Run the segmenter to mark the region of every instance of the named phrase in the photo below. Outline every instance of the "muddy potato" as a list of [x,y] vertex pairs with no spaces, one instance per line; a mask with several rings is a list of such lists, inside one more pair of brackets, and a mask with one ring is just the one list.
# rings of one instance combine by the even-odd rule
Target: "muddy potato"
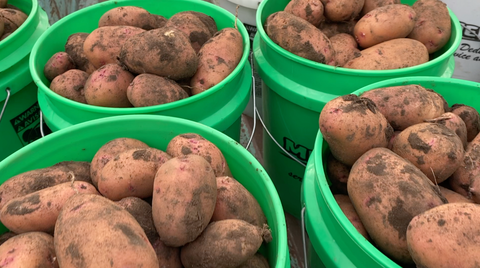
[[54,237],[55,250],[59,266],[63,268],[92,267],[158,267],[158,261],[154,250],[141,226],[129,212],[114,202],[100,195],[82,194],[71,197],[65,204],[58,217],[55,228]]
[[112,159],[102,168],[100,178],[98,182],[98,189],[101,194],[113,201],[117,201],[123,198],[132,196],[142,198],[146,198],[152,196],[155,175],[158,169],[167,161],[172,157],[161,150],[153,148],[137,148],[121,152]]
[[10,238],[0,246],[0,264],[4,267],[13,267],[17,268],[30,267],[60,268],[56,258],[56,253],[54,249],[54,240],[51,235],[41,232],[27,232],[29,233],[20,234]]
[[443,196],[448,200],[448,203],[475,203],[470,199],[469,199],[462,195],[445,187],[439,185],[438,187]]
[[464,158],[460,166],[452,175],[449,179],[449,184],[451,189],[456,192],[468,198],[470,198],[477,203],[480,203],[480,188],[478,184],[480,179],[480,135],[478,135],[466,146]]
[[269,268],[270,266],[267,259],[262,255],[259,253],[257,253],[251,257],[241,265],[237,267],[240,268]]
[[83,44],[83,49],[87,58],[93,65],[97,69],[107,64],[116,64],[123,44],[132,37],[144,32],[144,29],[132,26],[103,26],[95,29],[87,36]]
[[57,76],[64,73],[69,70],[72,69],[76,68],[75,64],[72,58],[65,52],[57,52],[48,60],[44,68],[44,74],[46,78],[50,81],[54,79]]
[[408,161],[386,148],[374,148],[362,155],[352,167],[348,181],[348,194],[360,219],[376,247],[393,260],[400,264],[414,264],[408,251],[406,236],[407,227],[412,218],[428,210],[441,205],[447,202],[438,189],[421,171]]
[[0,37],[3,36],[4,31],[5,27],[5,24],[3,19],[1,17],[0,19]]
[[434,53],[444,47],[450,38],[451,34],[451,21],[448,9],[445,3],[440,0],[417,0],[412,6],[417,15],[416,25],[407,37],[420,41],[427,47],[428,53]]
[[339,194],[335,194],[334,198],[337,203],[342,211],[358,232],[368,240],[370,240],[370,238],[358,215],[355,210],[351,201],[348,195]]
[[5,39],[13,33],[5,33],[0,37],[0,41],[4,40]]
[[403,68],[420,65],[429,61],[429,55],[426,47],[419,41],[408,38],[399,38],[386,41],[362,50],[360,56],[352,59],[343,66],[345,68],[369,70],[390,70]]
[[193,76],[197,70],[198,62],[198,58],[197,54],[193,48],[187,35],[176,28],[172,27],[162,27],[160,28],[151,30],[141,33],[130,38],[125,41],[120,50],[119,59],[122,64],[126,66],[129,71],[136,74],[147,73],[165,77],[176,80]]
[[88,73],[77,69],[72,69],[55,77],[51,83],[49,87],[52,91],[66,98],[82,103],[87,103],[85,96],[84,88],[87,81],[89,77]]
[[67,40],[65,44],[65,51],[71,58],[74,62],[77,68],[90,74],[96,69],[94,65],[89,61],[84,52],[83,47],[84,42],[87,37],[89,33],[78,32],[80,33],[75,33],[70,35]]
[[225,176],[232,176],[228,165],[223,154],[217,146],[200,135],[195,133],[183,133],[185,134],[180,134],[171,139],[166,148],[166,152],[173,157],[184,155],[193,154],[199,155],[205,158],[212,167],[214,171],[216,177]]
[[284,11],[292,14],[305,20],[309,22],[314,26],[318,27],[323,20],[324,22],[324,8],[323,3],[319,0],[291,0],[287,5],[284,10]]
[[100,178],[102,169],[107,163],[121,152],[126,151],[130,149],[143,148],[150,148],[147,144],[139,140],[131,138],[117,138],[107,142],[100,147],[95,154],[91,162],[90,170],[90,174],[92,182],[95,186],[98,186],[98,181]]
[[465,149],[468,143],[467,140],[467,129],[465,123],[461,118],[461,117],[455,114],[450,112],[446,112],[438,117],[431,119],[427,119],[426,122],[441,124],[454,131],[461,140],[464,147]]
[[[303,19],[284,11],[280,11],[272,14],[267,17],[264,27],[267,34],[271,40],[284,49],[296,55],[313,61],[330,65],[336,65],[335,56],[335,52],[330,41],[325,34],[313,25]],[[305,43],[309,43],[309,45],[305,47]]]
[[5,8],[7,6],[8,0],[0,0],[0,8]]
[[347,186],[348,178],[350,170],[350,167],[346,165],[335,159],[329,149],[326,157],[326,172],[328,179],[331,183],[331,189],[334,194],[347,194]]
[[360,50],[358,49],[358,45],[354,37],[348,34],[344,33],[340,33],[331,37],[330,41],[335,52],[335,56],[337,64],[337,66],[342,66],[347,63],[352,58],[360,56]]
[[322,21],[320,24],[318,28],[319,29],[324,33],[327,38],[330,38],[338,34],[345,33],[351,35],[353,35],[353,30],[357,20],[351,20],[349,21],[338,22]]
[[339,21],[348,21],[356,18],[360,13],[364,5],[365,0],[321,0],[324,6],[324,16],[330,21],[338,22]]
[[4,29],[3,34],[12,33],[18,29],[26,20],[28,17],[25,13],[19,10],[14,9],[10,8],[0,8],[0,20],[3,20],[4,25]]
[[408,249],[417,267],[433,267],[437,268],[464,267],[476,267],[480,262],[480,257],[478,253],[480,249],[480,237],[477,235],[480,231],[477,223],[480,219],[480,206],[476,204],[455,203],[438,206],[434,208],[414,217],[408,226],[407,235]]
[[164,163],[158,170],[155,177],[152,204],[152,213],[156,229],[163,243],[168,246],[173,247],[179,247],[195,240],[202,233],[209,223],[215,208],[217,193],[216,179],[215,174],[211,166],[203,157],[193,154],[189,154],[183,156],[175,157]]
[[188,96],[187,92],[173,80],[163,77],[151,74],[140,74],[135,77],[127,89],[127,97],[130,103],[135,107],[142,107],[158,105],[172,102],[187,98]]
[[3,225],[13,232],[18,234],[22,233],[38,231],[53,234],[55,224],[60,211],[67,200],[76,194],[99,194],[94,186],[86,182],[75,181],[63,183],[40,190],[36,192],[12,199],[4,205],[0,211],[0,219]]
[[413,8],[407,5],[399,4],[393,4],[377,8],[367,13],[359,19],[354,28],[354,36],[360,47],[365,48],[373,46],[382,42],[398,38],[404,38],[408,36],[415,26],[416,18],[416,14]]
[[157,19],[145,9],[140,7],[134,6],[123,6],[119,7],[113,8],[104,13],[100,18],[98,23],[98,27],[111,26],[132,26],[144,29],[145,30],[149,30],[163,26],[164,25],[158,23]]
[[144,200],[140,198],[136,197],[125,197],[115,202],[128,211],[137,221],[140,225],[144,231],[149,241],[153,245],[158,239],[158,234],[155,228],[152,215],[152,208],[150,204]]
[[91,183],[90,172],[90,163],[85,161],[63,161],[51,166],[32,170],[21,173],[10,178],[0,185],[0,209],[2,209],[4,205],[12,199],[26,195],[61,183],[74,181],[82,181]]
[[106,107],[132,107],[132,105],[129,101],[127,95],[127,89],[134,78],[133,74],[126,70],[120,64],[106,64],[93,72],[88,78],[84,86],[84,93],[87,104]]
[[160,268],[183,268],[180,257],[180,247],[170,247],[165,245],[161,240],[159,236],[158,236],[152,244],[153,247],[158,259],[159,265]]
[[401,1],[399,0],[365,0],[364,5],[360,14],[362,16],[375,9],[384,6],[394,4],[401,4]]
[[0,235],[0,245],[1,245],[7,241],[9,239],[17,235],[17,234],[14,233],[10,231],[8,231]]
[[326,103],[320,114],[319,121],[319,128],[330,148],[332,155],[340,162],[348,166],[352,166],[359,157],[371,148],[378,147],[387,147],[390,139],[393,133],[393,129],[387,121],[385,117],[371,100],[365,98],[361,98],[352,94],[337,97]]
[[474,108],[470,106],[462,104],[454,104],[449,111],[459,116],[464,122],[466,126],[467,130],[467,142],[469,142],[473,140],[480,132],[480,115],[478,111]]

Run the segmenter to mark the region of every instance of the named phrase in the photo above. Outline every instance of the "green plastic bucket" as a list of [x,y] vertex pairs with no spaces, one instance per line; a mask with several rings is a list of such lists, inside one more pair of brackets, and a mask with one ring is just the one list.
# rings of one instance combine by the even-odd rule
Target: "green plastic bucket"
[[47,15],[38,4],[37,0],[9,0],[8,3],[14,5],[28,15],[27,20],[13,33],[5,39],[0,42],[0,143],[0,160],[1,160],[27,144],[41,137],[39,129],[39,106],[37,102],[37,90],[30,75],[28,62],[30,53],[35,42],[45,30],[49,27]]
[[250,41],[248,33],[243,24],[237,20],[237,27],[243,37],[244,50],[242,59],[232,73],[219,84],[200,94],[171,103],[147,107],[127,108],[115,108],[94,106],[76,102],[60,96],[49,89],[49,83],[43,74],[44,65],[53,54],[59,51],[64,51],[64,46],[70,34],[81,32],[90,32],[97,28],[99,18],[107,11],[115,7],[133,5],[145,8],[151,13],[163,15],[166,19],[179,12],[192,10],[204,13],[214,18],[219,29],[235,26],[235,16],[229,12],[213,4],[204,1],[194,0],[120,0],[99,3],[74,12],[59,20],[43,34],[33,48],[30,63],[31,74],[38,87],[38,100],[46,122],[51,130],[56,131],[83,122],[104,117],[132,114],[151,114],[173,116],[203,123],[220,131],[239,141],[240,137],[241,115],[249,101],[252,78],[251,68],[248,62],[248,57],[250,49]]
[[[450,39],[443,49],[433,54],[433,58],[428,63],[403,69],[374,71],[364,70],[356,70],[322,64],[304,59],[285,50],[273,42],[266,34],[262,26],[269,15],[284,9],[289,0],[263,0],[257,11],[257,32],[253,44],[253,51],[255,62],[255,66],[262,80],[263,116],[264,122],[272,137],[264,133],[263,137],[264,165],[275,183],[285,209],[289,213],[298,218],[301,209],[300,200],[300,189],[307,162],[312,151],[318,127],[318,120],[319,114],[325,103],[337,96],[347,94],[361,87],[380,81],[396,77],[417,76],[451,77],[453,73],[455,62],[453,55],[462,40],[462,29],[456,16],[451,11],[452,34]],[[416,0],[401,0],[406,4],[413,4]]]
[[[309,268],[316,267],[356,267],[375,268],[379,267],[400,268],[400,266],[386,256],[365,239],[355,228],[345,216],[336,202],[330,189],[330,182],[326,174],[323,160],[326,156],[328,145],[324,140],[322,134],[318,131],[316,137],[313,153],[307,164],[301,194],[305,214],[304,215],[305,228],[309,238],[307,263]],[[480,111],[480,83],[450,78],[428,77],[406,77],[386,80],[369,85],[358,90],[353,93],[358,95],[365,91],[376,88],[410,84],[418,84],[442,94],[450,106],[456,103],[463,103],[474,107]]]
[[[91,161],[97,150],[105,143],[115,138],[126,137],[138,139],[153,147],[165,150],[169,141],[176,135],[184,133],[197,133],[218,146],[229,164],[233,177],[245,186],[257,199],[265,214],[272,232],[273,239],[270,243],[262,245],[260,252],[269,259],[271,268],[290,268],[290,261],[288,247],[286,222],[279,197],[271,180],[259,162],[244,148],[237,142],[224,134],[200,123],[184,119],[164,116],[146,115],[126,115],[99,119],[78,124],[53,133],[19,150],[0,163],[0,184],[15,175],[29,170],[47,167],[62,161]],[[0,233],[6,232],[6,228],[1,224]]]

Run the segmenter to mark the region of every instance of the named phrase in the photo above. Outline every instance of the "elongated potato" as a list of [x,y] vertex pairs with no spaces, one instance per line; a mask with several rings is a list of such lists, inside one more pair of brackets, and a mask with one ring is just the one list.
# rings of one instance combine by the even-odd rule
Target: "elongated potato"
[[477,135],[466,147],[463,161],[460,166],[452,175],[449,179],[449,183],[452,190],[468,198],[473,199],[476,203],[480,203],[480,135]]
[[[163,22],[151,14],[145,9],[140,7],[134,6],[121,6],[109,10],[103,14],[100,18],[98,23],[98,27],[111,26],[132,26],[144,29],[144,30],[148,30],[163,27],[168,19],[163,18]],[[160,15],[156,16],[164,17]]]
[[415,26],[416,18],[416,14],[413,8],[407,5],[399,4],[393,4],[377,8],[364,15],[356,24],[354,28],[354,35],[360,47],[367,48],[380,43],[386,41],[398,38],[404,38],[408,36]]
[[4,205],[12,199],[26,195],[61,183],[74,181],[82,181],[91,183],[90,172],[90,163],[85,161],[63,161],[51,166],[24,172],[12,177],[0,185],[0,209],[2,209]]
[[76,194],[99,194],[94,186],[87,182],[75,181],[73,182],[67,182],[43,189],[39,191],[20,197],[12,199],[4,205],[0,212],[0,220],[9,230],[17,234],[36,231],[49,233],[53,234],[56,221],[60,211],[67,200]]
[[155,177],[152,205],[152,213],[156,229],[161,239],[167,246],[176,247],[182,246],[195,240],[203,231],[207,226],[214,212],[217,195],[216,177],[211,166],[203,157],[192,154],[173,158],[166,162],[159,168]]
[[347,62],[343,67],[352,69],[375,70],[388,70],[397,69],[420,65],[429,61],[429,55],[427,49],[424,44],[416,40],[408,38],[397,38],[374,45],[361,51],[361,55]]
[[163,77],[151,74],[141,74],[136,76],[127,88],[127,97],[130,103],[135,107],[143,107],[163,104],[172,102],[183,99],[188,97],[187,92],[173,80]]
[[321,0],[291,0],[287,5],[284,10],[284,11],[292,14],[305,20],[309,22],[313,25],[317,27],[319,26],[321,22],[325,20],[324,13],[324,6]]
[[360,219],[376,247],[399,264],[414,264],[408,250],[406,237],[407,227],[412,218],[428,210],[441,205],[447,202],[438,189],[419,169],[409,162],[386,148],[374,148],[362,155],[352,167],[347,186],[349,196]]
[[321,0],[324,6],[324,16],[330,21],[338,22],[339,21],[348,21],[356,18],[360,13],[366,0]]
[[438,187],[443,196],[448,200],[448,203],[475,203],[470,199],[469,199],[462,195],[445,187],[439,185]]
[[197,71],[190,81],[190,85],[192,88],[192,94],[195,95],[200,93],[216,85],[225,79],[228,75],[232,73],[239,63],[243,55],[243,40],[239,31],[234,28],[224,28],[203,44],[198,54],[199,60]]
[[78,33],[74,33],[69,36],[65,45],[65,51],[73,60],[77,68],[90,74],[96,69],[94,65],[89,61],[83,49],[83,45],[89,33],[80,32]]
[[82,194],[73,196],[66,202],[59,215],[55,226],[54,239],[55,250],[59,266],[63,268],[94,267],[111,267],[115,268],[132,267],[159,267],[157,257],[153,248],[149,242],[144,231],[134,217],[126,210],[112,201],[100,195]]
[[407,235],[408,249],[413,259],[418,267],[447,268],[456,267],[460,268],[475,267],[480,263],[480,257],[478,253],[480,250],[480,237],[477,235],[480,231],[479,225],[477,224],[480,220],[480,206],[476,204],[455,203],[438,206],[434,208],[414,217],[408,226]]
[[51,235],[41,232],[30,232],[17,235],[4,242],[0,247],[0,264],[6,268],[40,267],[49,268],[59,268],[59,265],[56,259],[56,254],[54,248],[54,240]]
[[335,200],[344,214],[351,223],[360,234],[366,238],[364,239],[370,240],[368,233],[362,223],[348,195],[339,194],[335,194],[334,197]]
[[327,38],[331,38],[333,36],[341,33],[345,33],[351,35],[353,35],[353,30],[357,21],[358,20],[349,20],[351,21],[334,22],[326,21],[322,21],[318,27],[325,35]]
[[305,20],[287,12],[283,11],[279,11],[272,14],[267,17],[264,27],[267,34],[273,42],[288,51],[303,58],[317,62],[335,66],[335,52],[329,40],[323,32]]

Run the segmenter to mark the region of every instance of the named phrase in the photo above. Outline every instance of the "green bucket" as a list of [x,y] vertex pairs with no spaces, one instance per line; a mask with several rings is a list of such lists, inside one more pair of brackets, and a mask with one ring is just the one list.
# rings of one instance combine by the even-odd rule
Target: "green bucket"
[[[304,59],[285,50],[273,42],[260,25],[264,25],[266,18],[271,14],[284,9],[289,0],[264,0],[260,5],[257,11],[257,32],[253,44],[253,51],[255,62],[255,66],[262,80],[263,116],[264,122],[272,137],[264,133],[263,137],[264,165],[275,183],[283,204],[286,211],[298,218],[301,209],[300,200],[300,190],[306,164],[312,152],[316,134],[318,129],[318,119],[320,111],[328,101],[338,96],[347,94],[364,86],[380,81],[397,77],[418,76],[451,77],[455,66],[453,55],[462,40],[462,29],[456,16],[450,11],[452,27],[452,35],[445,47],[432,55],[432,59],[428,63],[403,69],[374,71],[364,70],[356,70],[322,64]],[[406,4],[413,4],[416,0],[401,0]]]
[[49,89],[49,82],[43,74],[44,65],[53,54],[59,51],[64,51],[64,46],[70,34],[81,32],[91,32],[98,27],[99,18],[107,11],[115,7],[132,5],[142,7],[155,14],[160,14],[167,18],[181,11],[196,11],[204,13],[214,18],[219,29],[235,26],[235,16],[229,12],[213,4],[204,1],[194,0],[120,0],[118,1],[105,1],[74,12],[61,19],[49,28],[39,39],[32,51],[30,62],[31,73],[34,81],[38,87],[38,100],[48,126],[53,132],[79,123],[95,119],[112,116],[134,114],[152,114],[179,117],[202,123],[220,131],[239,141],[240,137],[241,115],[249,101],[252,78],[251,68],[248,62],[248,57],[250,49],[250,41],[248,32],[240,21],[236,21],[238,29],[242,35],[244,49],[241,61],[231,74],[220,83],[206,91],[197,95],[171,103],[147,107],[127,108],[115,108],[94,106],[72,101],[57,94]]
[[[169,141],[176,135],[184,133],[197,133],[218,146],[228,163],[234,178],[244,185],[257,199],[266,216],[272,232],[273,239],[270,243],[262,245],[260,252],[269,259],[270,267],[281,268],[290,268],[290,261],[288,247],[286,221],[278,194],[271,180],[259,162],[244,148],[237,142],[221,132],[197,122],[179,118],[151,115],[126,115],[99,119],[78,124],[53,133],[19,150],[0,163],[0,184],[15,175],[29,170],[47,167],[62,161],[91,161],[97,150],[105,143],[115,138],[126,137],[138,139],[153,147],[165,150]],[[6,229],[2,224],[0,233],[5,233]]]
[[[304,216],[305,228],[309,238],[307,263],[309,268],[316,267],[353,267],[378,268],[382,267],[399,268],[401,267],[386,256],[365,239],[354,227],[343,213],[336,202],[330,189],[330,182],[326,174],[323,160],[326,156],[328,145],[324,140],[322,134],[318,130],[312,155],[307,165],[301,191],[302,203],[304,207]],[[456,103],[461,103],[472,106],[480,111],[480,83],[449,78],[429,77],[407,77],[386,80],[369,85],[358,90],[353,93],[358,95],[365,91],[382,87],[412,84],[418,84],[442,94],[450,106]]]
[[0,42],[0,136],[2,140],[0,143],[0,161],[12,153],[33,141],[41,137],[39,127],[40,122],[39,117],[39,106],[37,102],[37,90],[30,75],[28,62],[30,53],[35,42],[45,30],[49,27],[47,15],[38,4],[37,0],[9,0],[8,3],[14,5],[28,15],[27,20],[13,33],[5,39]]

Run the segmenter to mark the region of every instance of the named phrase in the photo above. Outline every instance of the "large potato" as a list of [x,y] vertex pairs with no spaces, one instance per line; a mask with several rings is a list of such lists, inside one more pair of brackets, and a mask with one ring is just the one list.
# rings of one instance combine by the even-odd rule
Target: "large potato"
[[365,0],[321,0],[324,6],[324,16],[330,21],[338,22],[339,21],[348,21],[356,18],[360,13],[364,5]]
[[267,17],[264,27],[267,34],[271,39],[275,43],[286,50],[296,55],[313,61],[330,65],[336,65],[335,56],[335,52],[328,38],[317,28],[307,21],[294,15],[284,11],[280,11],[272,14]]
[[314,26],[318,27],[323,20],[324,22],[324,6],[321,0],[291,0],[287,5],[284,10],[284,11],[292,14],[305,20],[309,22]]
[[26,268],[31,267],[54,268],[59,268],[59,265],[56,259],[56,254],[54,248],[54,240],[51,235],[41,232],[27,232],[29,233],[20,234],[13,237],[4,242],[0,247],[0,263],[1,267],[10,268]]
[[331,38],[333,36],[341,33],[345,33],[351,35],[353,35],[353,30],[357,21],[358,20],[349,20],[351,21],[334,22],[326,21],[322,21],[318,27],[325,35],[327,38]]
[[408,161],[386,148],[374,148],[362,155],[352,167],[347,185],[348,194],[360,219],[372,240],[379,249],[399,264],[412,264],[413,262],[408,250],[406,237],[407,227],[412,218],[428,210],[447,202],[438,189],[421,171]]
[[98,27],[111,26],[132,26],[144,29],[145,30],[149,30],[162,27],[166,24],[167,19],[160,15],[156,16],[163,17],[163,20],[159,19],[153,15],[149,13],[146,9],[140,7],[134,6],[122,6],[113,8],[103,14],[100,18],[98,23]]
[[75,69],[71,69],[55,77],[51,83],[49,87],[52,91],[68,99],[76,101],[82,103],[86,103],[84,88],[87,81],[89,77],[88,73],[81,70]]
[[141,107],[158,105],[172,102],[187,98],[189,94],[184,89],[173,80],[163,77],[151,74],[140,74],[135,77],[127,89],[127,97],[130,103],[135,107]]
[[333,36],[330,39],[332,46],[335,51],[335,55],[337,66],[342,66],[351,59],[355,57],[360,56],[360,50],[358,49],[358,45],[353,36],[345,33],[341,33]]
[[424,44],[416,40],[408,38],[397,38],[374,45],[361,51],[361,55],[347,62],[343,67],[347,68],[369,70],[390,70],[403,68],[420,65],[429,61],[429,55],[427,49]]

